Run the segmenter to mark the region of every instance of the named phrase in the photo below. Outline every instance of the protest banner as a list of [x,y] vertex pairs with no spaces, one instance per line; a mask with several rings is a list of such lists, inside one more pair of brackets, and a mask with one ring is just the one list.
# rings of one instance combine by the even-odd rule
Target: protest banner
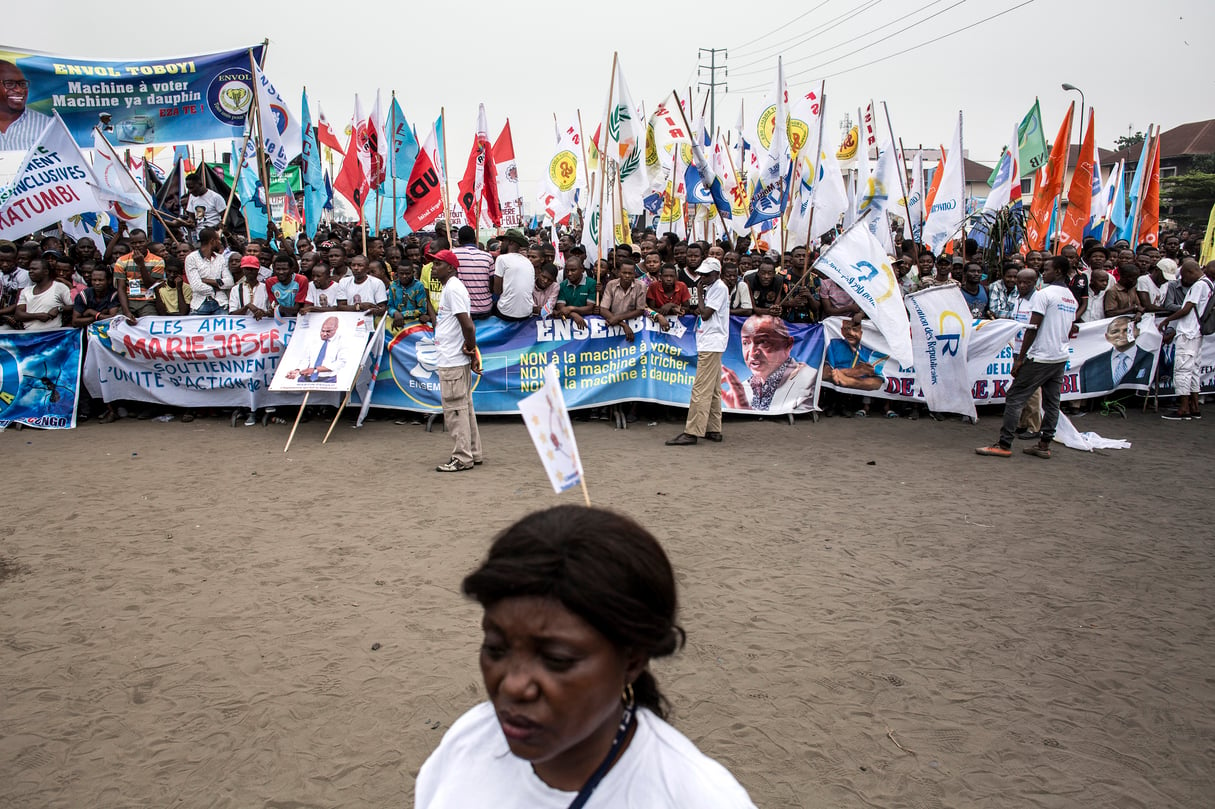
[[[1156,388],[1158,396],[1163,398],[1176,396],[1173,380],[1175,344],[1171,343],[1162,346],[1159,352],[1158,370],[1156,376]],[[1215,393],[1215,337],[1204,336],[1198,363],[1199,383],[1203,394]]]
[[89,326],[89,348],[85,358],[83,380],[89,393],[108,402],[121,399],[188,407],[242,407],[251,409],[298,402],[299,396],[290,392],[272,392],[269,388],[284,348],[295,326],[295,319],[278,320],[226,315],[206,317],[143,317],[133,326],[120,317]]
[[0,59],[15,64],[30,83],[26,115],[49,120],[52,111],[58,111],[79,146],[92,146],[92,130],[103,112],[112,116],[113,138],[120,144],[143,145],[241,137],[254,90],[249,51],[260,64],[263,45],[245,49],[161,60],[102,60],[54,55],[0,45]]
[[69,429],[75,427],[81,357],[81,332],[76,329],[56,329],[34,332],[0,332],[0,430],[14,423],[46,429]]
[[965,298],[956,283],[930,287],[907,296],[904,301],[910,315],[916,384],[924,393],[928,407],[934,412],[955,413],[975,418],[976,414],[967,363],[972,321]]
[[13,181],[0,191],[0,239],[18,239],[71,216],[98,212],[106,208],[95,193],[96,181],[92,170],[58,116],[53,116],[34,144],[27,152]]
[[[566,404],[572,408],[608,405],[632,400],[687,407],[697,361],[692,317],[683,317],[667,333],[644,317],[630,321],[636,340],[627,343],[620,326],[607,326],[600,317],[586,317],[587,329],[577,329],[572,322],[550,318],[517,323],[494,320],[477,321],[477,343],[482,356],[483,374],[474,377],[474,408],[482,414],[517,413],[519,398],[540,389],[547,364],[556,363]],[[822,329],[817,325],[784,324],[790,339],[743,347],[744,318],[732,318],[730,343],[723,357],[723,366],[741,382],[731,407],[729,391],[722,394],[724,411],[783,414],[812,411],[823,346]],[[385,336],[387,352],[372,397],[373,406],[429,412],[441,411],[433,332],[427,327],[416,324]]]
[[[1062,383],[1062,399],[1069,400],[1088,398],[1120,390],[1145,391],[1149,388],[1160,343],[1160,336],[1152,316],[1144,315],[1137,323],[1129,315],[1081,324],[1078,335],[1069,342],[1069,363]],[[902,366],[889,357],[889,347],[881,334],[866,320],[859,343],[842,334],[840,318],[832,318],[824,323],[827,345],[822,385],[846,392],[861,392],[877,398],[925,402],[923,390],[917,385],[914,367]],[[1012,382],[1011,367],[1015,356],[1011,342],[1021,327],[1014,320],[975,320],[968,351],[967,370],[972,383],[971,394],[976,404],[1002,403]],[[875,372],[859,387],[846,374],[837,379],[836,368],[847,365],[850,359],[871,365]]]
[[350,390],[359,371],[367,342],[373,330],[370,318],[359,312],[317,312],[300,315],[296,318],[292,338],[287,344],[270,383],[270,390],[305,392],[312,391],[345,392]]

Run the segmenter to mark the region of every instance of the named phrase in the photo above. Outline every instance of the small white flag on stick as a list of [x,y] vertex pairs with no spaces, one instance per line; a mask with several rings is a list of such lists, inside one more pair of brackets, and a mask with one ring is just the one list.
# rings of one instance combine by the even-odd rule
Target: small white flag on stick
[[549,364],[545,370],[543,383],[539,390],[520,400],[519,409],[555,492],[560,493],[576,485],[581,485],[586,503],[590,505],[581,462],[568,412],[565,405],[556,364]]

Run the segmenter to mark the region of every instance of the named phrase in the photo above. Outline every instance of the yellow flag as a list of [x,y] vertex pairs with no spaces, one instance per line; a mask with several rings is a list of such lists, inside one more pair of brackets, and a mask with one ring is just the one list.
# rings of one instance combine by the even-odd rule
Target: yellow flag
[[1215,259],[1215,207],[1213,205],[1201,250],[1200,264],[1205,267],[1207,263]]

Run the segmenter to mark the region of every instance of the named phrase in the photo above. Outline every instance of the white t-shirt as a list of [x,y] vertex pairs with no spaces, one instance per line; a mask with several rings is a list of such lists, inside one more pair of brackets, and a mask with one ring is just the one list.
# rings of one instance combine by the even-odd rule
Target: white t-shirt
[[[530,763],[511,754],[491,704],[487,702],[474,707],[457,720],[422,767],[415,784],[415,809],[467,809],[471,807],[493,807],[497,809],[567,809],[577,794],[548,787],[533,771]],[[596,788],[586,805],[586,809],[755,809],[745,790],[724,767],[698,750],[683,734],[644,708],[637,712],[637,729],[628,747]]]
[[[34,286],[27,286],[21,290],[18,300],[18,304],[24,304],[28,313],[47,313],[59,307],[60,313],[73,311],[73,305],[70,288],[58,281],[53,281],[48,289],[39,294],[34,294]],[[60,318],[53,318],[48,321],[26,321],[24,325],[24,331],[41,331],[61,328],[63,324]]]
[[471,301],[466,287],[458,278],[453,276],[444,284],[440,297],[440,303],[436,314],[435,335],[434,340],[438,355],[438,367],[459,367],[470,363],[470,358],[463,353],[464,341],[463,329],[457,316],[460,313],[471,314]]
[[341,281],[332,281],[328,287],[322,290],[314,283],[310,284],[307,294],[308,303],[313,306],[324,307],[335,307],[340,300],[349,301],[349,291],[347,285]]
[[202,195],[196,196],[190,195],[187,202],[187,209],[184,213],[196,213],[196,209],[200,207],[204,208],[201,218],[196,216],[196,222],[200,229],[204,227],[219,228],[226,205],[225,199],[212,189],[206,189]]
[[1024,333],[1024,326],[1027,326],[1030,322],[1032,310],[1032,301],[1035,291],[1031,291],[1030,297],[1026,298],[1019,298],[1016,307],[1014,311],[1013,320],[1022,326],[1015,335],[1012,346],[1014,351],[1014,356],[1018,356],[1022,344]]
[[1031,300],[1031,311],[1044,317],[1038,328],[1036,336],[1027,353],[1027,358],[1046,363],[1054,363],[1066,361],[1069,355],[1068,344],[1070,331],[1078,309],[1078,304],[1069,288],[1060,284],[1049,284],[1035,292]]
[[502,279],[502,293],[498,301],[498,311],[509,317],[521,318],[530,316],[533,308],[532,291],[535,286],[535,270],[530,261],[521,254],[513,253],[498,256],[495,265],[494,275]]
[[367,275],[361,284],[356,282],[351,275],[346,281],[347,300],[349,304],[378,304],[387,302],[387,291],[383,282],[375,276]]
[[729,339],[730,295],[728,287],[718,278],[705,291],[705,306],[714,310],[714,315],[707,320],[698,319],[696,330],[696,346],[698,352],[725,352]]
[[[1200,278],[1188,289],[1183,303],[1194,303],[1194,309],[1183,317],[1173,322],[1177,336],[1190,339],[1201,337],[1201,325],[1199,319],[1205,308],[1211,293],[1211,286],[1204,278]],[[27,329],[32,325],[27,323]]]
[[265,285],[261,283],[255,284],[252,288],[241,279],[229,290],[228,299],[228,309],[230,313],[244,308],[250,303],[259,310],[267,310],[267,295]]
[[1158,305],[1163,301],[1165,286],[1158,286],[1148,274],[1143,274],[1138,277],[1136,284],[1136,291],[1148,293],[1150,303]]

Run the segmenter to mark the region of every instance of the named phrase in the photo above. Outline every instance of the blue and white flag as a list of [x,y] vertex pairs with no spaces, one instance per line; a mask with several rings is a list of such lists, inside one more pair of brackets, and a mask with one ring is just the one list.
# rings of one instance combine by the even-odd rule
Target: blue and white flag
[[81,331],[77,329],[56,329],[34,332],[0,332],[0,431],[13,423],[48,429],[76,427],[76,410],[81,363]]
[[935,413],[952,413],[977,418],[972,390],[973,381],[968,370],[968,350],[972,327],[971,313],[958,285],[952,283],[930,287],[907,296],[905,302],[910,318],[916,384],[924,394],[929,410]]
[[[768,104],[760,115],[759,130],[768,140],[760,162],[760,170],[752,190],[750,213],[746,223],[748,227],[779,217],[784,211],[789,195],[788,183],[791,165],[788,140],[787,92],[783,70],[783,63],[778,57],[778,69],[776,83]],[[760,147],[765,146],[761,140]]]
[[322,214],[328,198],[317,131],[312,124],[306,91],[302,95],[302,119],[303,129],[302,152],[302,179],[304,191],[304,205],[305,229],[309,239],[314,238],[320,223]]
[[254,60],[253,65],[261,134],[264,152],[278,173],[285,171],[288,162],[301,153],[302,145],[302,136],[299,120],[289,112],[287,105],[274,84],[270,82]]

